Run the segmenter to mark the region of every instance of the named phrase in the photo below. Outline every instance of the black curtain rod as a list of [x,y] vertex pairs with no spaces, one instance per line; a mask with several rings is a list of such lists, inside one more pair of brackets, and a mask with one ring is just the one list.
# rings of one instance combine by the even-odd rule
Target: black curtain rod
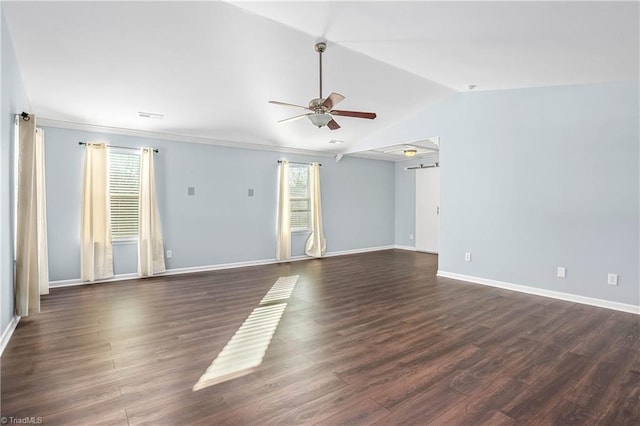
[[[307,165],[312,165],[312,163],[296,162],[289,161],[288,163],[292,164]],[[278,160],[277,163],[281,164],[283,160]],[[320,167],[322,164],[318,163]]]
[[430,168],[436,168],[440,167],[438,162],[434,163],[436,164],[429,165],[425,165],[421,164],[419,166],[407,167],[404,169],[407,170],[421,169]]
[[[110,145],[106,145],[110,147],[125,149],[138,150],[141,148],[128,147],[124,146]],[[80,141],[79,144],[80,145],[86,145],[89,143]],[[160,151],[157,149],[153,148],[153,152],[157,153]]]

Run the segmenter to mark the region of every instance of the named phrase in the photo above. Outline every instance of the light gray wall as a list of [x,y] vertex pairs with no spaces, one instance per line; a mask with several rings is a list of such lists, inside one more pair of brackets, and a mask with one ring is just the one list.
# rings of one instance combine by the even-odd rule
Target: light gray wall
[[[620,82],[604,84],[463,93],[453,97],[379,136],[384,139],[393,135],[401,140],[417,140],[423,136],[440,136],[441,184],[441,224],[439,270],[640,306],[639,191],[639,82]],[[396,194],[396,242],[402,245],[405,234],[414,226],[408,213],[414,209],[413,201],[406,195]],[[609,272],[619,274],[619,287],[606,285]],[[567,279],[556,278],[557,266],[567,267]],[[472,251],[473,262],[465,262],[463,254]]]
[[[81,185],[84,149],[78,145],[79,141],[104,141],[110,144],[134,147],[152,145],[161,151],[155,155],[159,206],[164,235],[165,249],[173,250],[173,259],[167,259],[167,268],[174,269],[274,258],[277,190],[277,159],[308,162],[317,161],[322,162],[321,177],[324,229],[329,252],[394,245],[394,165],[388,162],[345,157],[339,164],[331,158],[308,156],[134,137],[46,127],[45,131],[50,275],[52,281],[79,278],[79,235],[81,200]],[[116,274],[136,272],[136,244],[114,246],[114,266]],[[292,255],[302,255],[308,232],[292,236]],[[188,186],[195,186],[195,196],[187,196]],[[247,197],[248,188],[254,189],[254,197]]]
[[30,107],[21,73],[18,66],[10,35],[5,20],[4,13],[1,13],[0,25],[1,65],[0,77],[1,83],[0,91],[1,95],[0,138],[0,334],[4,331],[14,314],[14,294],[13,239],[12,235],[13,225],[13,216],[12,212],[13,200],[12,190],[14,183],[12,162],[14,154],[13,142],[14,138],[14,114],[24,111],[30,112]]

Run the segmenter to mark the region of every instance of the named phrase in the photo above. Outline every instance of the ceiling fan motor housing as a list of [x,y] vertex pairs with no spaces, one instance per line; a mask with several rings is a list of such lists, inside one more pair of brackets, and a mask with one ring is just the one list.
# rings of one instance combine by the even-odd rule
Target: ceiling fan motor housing
[[313,110],[316,113],[326,113],[329,109],[325,106],[323,104],[325,100],[324,98],[314,98],[316,99],[312,99],[309,103],[309,109]]

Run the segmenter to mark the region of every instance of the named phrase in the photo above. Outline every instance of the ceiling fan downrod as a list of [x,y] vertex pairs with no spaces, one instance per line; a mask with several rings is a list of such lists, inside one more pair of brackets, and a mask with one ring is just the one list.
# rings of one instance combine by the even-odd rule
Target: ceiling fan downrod
[[315,49],[319,54],[319,99],[323,100],[322,93],[322,53],[325,51],[326,47],[326,43],[324,42],[319,42],[315,44]]

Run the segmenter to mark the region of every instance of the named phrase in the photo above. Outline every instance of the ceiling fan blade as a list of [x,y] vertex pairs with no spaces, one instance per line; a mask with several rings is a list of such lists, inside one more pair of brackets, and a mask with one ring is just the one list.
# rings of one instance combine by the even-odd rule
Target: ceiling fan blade
[[340,128],[341,127],[336,121],[332,119],[332,120],[327,123],[327,127],[331,129],[332,130],[336,130]]
[[323,106],[330,110],[337,104],[346,98],[342,95],[337,93],[331,93],[325,100],[322,105]]
[[309,112],[311,113],[308,113],[292,117],[284,119],[278,121],[278,123],[284,123],[294,121],[304,117],[306,117],[313,114],[313,112]]
[[377,113],[368,112],[352,111],[336,110],[332,110],[331,109],[330,114],[334,115],[350,117],[359,118],[371,119],[375,119],[377,115],[375,114]]
[[278,105],[287,106],[291,106],[305,109],[309,110],[309,108],[304,106],[294,104],[286,103],[278,101],[267,101],[270,103]]

